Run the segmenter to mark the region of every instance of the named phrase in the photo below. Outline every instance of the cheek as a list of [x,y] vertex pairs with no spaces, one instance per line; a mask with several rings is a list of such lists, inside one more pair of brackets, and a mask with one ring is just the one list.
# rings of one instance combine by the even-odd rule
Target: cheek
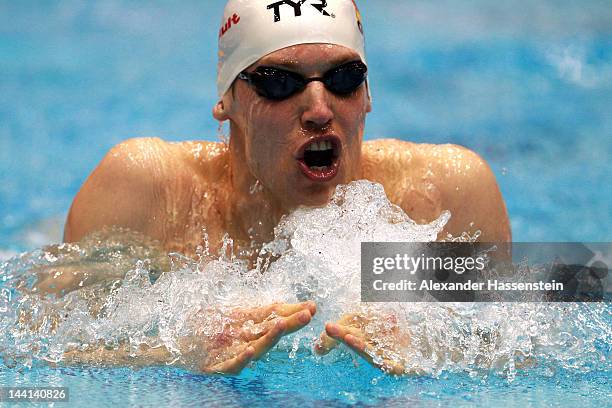
[[246,158],[248,162],[247,164],[253,174],[256,178],[261,180],[262,177],[265,173],[266,165],[269,164],[269,160],[266,160],[266,152],[269,151],[270,147],[266,142],[265,136],[263,138],[256,132],[249,132],[247,137],[246,150]]
[[363,135],[364,137],[365,120],[367,112],[366,108],[367,104],[355,104],[349,105],[343,107],[343,112],[336,117],[341,121],[341,125],[343,132],[346,137],[345,142],[344,165],[344,169],[349,179],[360,173]]
[[272,148],[272,146],[267,138],[260,135],[255,135],[249,139],[250,141],[247,151],[247,158],[249,161],[249,166],[252,170],[255,176],[260,179],[264,176],[273,159],[274,155],[270,153]]
[[246,155],[249,162],[249,166],[256,177],[266,184],[266,180],[285,169],[292,154],[289,143],[291,131],[291,122],[282,111],[274,111],[268,106],[260,107],[263,109],[252,109],[247,116],[247,138]]
[[344,133],[348,136],[346,141],[349,146],[347,147],[356,148],[361,145],[361,142],[365,126],[366,111],[365,106],[358,105],[358,109],[354,107],[356,106],[346,105],[340,115],[337,116],[341,123]]

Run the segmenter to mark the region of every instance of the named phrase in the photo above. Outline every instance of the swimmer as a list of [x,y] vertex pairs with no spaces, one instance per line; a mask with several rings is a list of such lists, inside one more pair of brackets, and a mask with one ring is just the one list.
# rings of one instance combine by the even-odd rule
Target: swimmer
[[[228,0],[219,34],[217,87],[219,99],[211,112],[217,121],[229,121],[229,143],[197,141],[168,143],[156,138],[129,139],[113,148],[84,183],[73,202],[65,225],[64,240],[71,243],[106,227],[117,226],[137,231],[159,242],[165,250],[193,254],[202,240],[202,231],[205,227],[212,252],[221,248],[224,233],[233,237],[236,251],[246,257],[273,237],[273,230],[282,216],[301,206],[322,206],[327,204],[337,185],[364,178],[382,184],[389,199],[420,224],[433,221],[446,209],[453,215],[438,238],[480,230],[480,241],[511,241],[511,234],[506,208],[493,173],[485,161],[469,149],[455,145],[418,144],[392,139],[363,142],[365,120],[372,104],[361,17],[353,0],[306,1]],[[233,374],[270,349],[284,335],[308,324],[317,307],[309,302],[302,305],[278,305],[242,313],[265,323],[261,337],[244,340],[239,351],[220,353],[228,359],[202,370]],[[342,341],[377,366],[366,351],[367,342],[354,318],[345,317],[336,324],[330,323],[322,336],[321,353],[325,353]],[[270,324],[262,314],[262,310],[280,310]],[[401,372],[400,366],[386,371]]]

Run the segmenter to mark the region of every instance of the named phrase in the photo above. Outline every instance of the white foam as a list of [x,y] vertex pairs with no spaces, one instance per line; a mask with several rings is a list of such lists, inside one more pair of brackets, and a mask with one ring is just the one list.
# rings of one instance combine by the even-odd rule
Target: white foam
[[[51,360],[60,360],[64,350],[76,345],[104,343],[112,347],[126,341],[134,351],[141,344],[166,347],[178,358],[182,358],[181,339],[196,334],[201,338],[217,335],[230,320],[228,311],[235,307],[266,305],[275,302],[316,301],[318,312],[310,325],[279,344],[293,357],[301,343],[310,348],[327,321],[335,321],[347,312],[371,317],[363,329],[383,348],[388,339],[381,335],[396,326],[411,338],[410,346],[390,348],[386,356],[429,374],[438,375],[445,370],[467,370],[474,373],[493,371],[503,373],[512,379],[518,366],[537,360],[540,364],[574,368],[601,367],[601,354],[596,350],[595,343],[612,340],[612,330],[606,320],[609,311],[605,305],[492,303],[488,304],[410,303],[366,304],[360,303],[360,243],[366,241],[434,241],[451,215],[447,211],[430,225],[418,225],[388,200],[381,185],[362,180],[338,188],[329,205],[322,208],[302,208],[284,218],[275,229],[275,238],[261,249],[262,260],[275,258],[273,263],[262,261],[256,269],[248,270],[245,262],[229,257],[196,261],[173,254],[172,272],[162,274],[153,284],[150,278],[153,262],[141,259],[153,255],[133,246],[127,246],[135,264],[122,279],[115,277],[70,293],[59,300],[53,297],[42,300],[17,293],[5,304],[8,311],[0,314],[0,331],[10,334],[0,341],[0,349]],[[93,250],[82,247],[56,247],[52,258],[39,251],[5,264],[2,274],[15,276],[9,282],[27,275],[32,266],[50,265],[56,268],[68,260],[74,264],[77,255],[85,268]],[[19,310],[34,311],[31,319],[42,323],[35,329],[17,323]],[[108,253],[109,261],[121,258],[116,242],[113,251],[96,249],[95,254]],[[337,350],[324,359],[324,363],[342,357]],[[50,322],[45,316],[56,316],[57,329]],[[96,246],[111,241],[98,240]],[[121,265],[130,264],[123,258]]]

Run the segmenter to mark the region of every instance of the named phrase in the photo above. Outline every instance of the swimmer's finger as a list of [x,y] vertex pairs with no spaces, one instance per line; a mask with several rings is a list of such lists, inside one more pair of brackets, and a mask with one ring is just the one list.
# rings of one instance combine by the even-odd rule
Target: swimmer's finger
[[344,337],[343,341],[347,346],[356,352],[370,364],[382,370],[386,373],[392,375],[403,375],[407,373],[403,364],[384,358],[379,358],[375,361],[373,356],[377,355],[376,351],[362,339],[349,334]]
[[376,351],[371,346],[366,343],[364,335],[362,331],[356,328],[338,324],[328,323],[326,326],[326,333],[338,341],[344,343],[372,365],[377,367],[390,374],[395,375],[401,375],[405,373],[404,365],[387,359],[382,359],[382,362],[375,362],[373,356],[377,355]]
[[237,356],[233,358],[217,364],[213,366],[203,368],[203,372],[210,374],[231,375],[237,375],[245,368],[247,364],[253,360],[255,354],[255,350],[252,346],[248,346],[244,351]]
[[326,332],[322,332],[319,341],[315,345],[314,350],[317,354],[322,355],[326,355],[339,344],[338,341],[328,336]]
[[286,326],[283,335],[290,334],[304,327],[310,323],[312,316],[309,310],[303,310],[284,319]]
[[302,328],[308,324],[312,317],[309,310],[302,310],[286,318],[280,317],[274,320],[266,321],[262,323],[255,325],[251,328],[242,329],[242,338],[246,341],[251,341],[259,339],[273,329],[277,323],[277,320],[284,320],[286,326],[283,335],[286,335],[294,332]]
[[262,321],[280,316],[287,317],[306,309],[307,309],[313,317],[316,312],[316,305],[312,302],[304,302],[302,303],[294,304],[278,303],[255,309],[251,313],[251,318],[256,322],[262,322]]
[[255,350],[253,358],[256,360],[260,358],[273,347],[274,347],[284,334],[287,324],[284,320],[278,319],[273,327],[263,336],[257,340],[251,342],[249,345],[251,347]]
[[361,338],[365,337],[362,331],[358,328],[344,325],[340,324],[331,323],[327,323],[325,327],[326,334],[332,338],[338,341],[344,341],[344,337],[349,334],[351,334],[356,337]]

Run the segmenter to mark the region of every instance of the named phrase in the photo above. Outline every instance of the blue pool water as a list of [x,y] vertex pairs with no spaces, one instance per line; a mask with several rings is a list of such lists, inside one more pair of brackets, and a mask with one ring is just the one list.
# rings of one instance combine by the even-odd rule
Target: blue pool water
[[[515,241],[611,241],[612,106],[612,9],[607,1],[520,1],[503,4],[481,0],[471,1],[358,1],[364,18],[374,109],[367,121],[366,139],[393,137],[417,142],[458,143],[477,151],[491,164],[506,199]],[[151,2],[120,0],[98,2],[76,1],[0,1],[0,260],[60,240],[63,218],[75,192],[108,149],[128,137],[159,136],[167,140],[216,139],[218,125],[209,114],[215,101],[215,46],[222,1]],[[561,406],[605,406],[612,396],[609,371],[598,369],[588,371],[560,369],[544,373],[527,369],[511,382],[494,375],[473,377],[455,373],[437,378],[387,378],[368,366],[355,369],[347,362],[327,367],[301,358],[275,365],[275,355],[237,379],[204,377],[173,369],[116,370],[35,368],[31,370],[0,368],[0,384],[59,384],[71,387],[74,402],[103,406],[131,401],[136,405],[216,403],[230,406],[285,405],[368,404],[438,406],[452,405]],[[610,343],[600,345],[600,352],[610,358]]]
[[[409,407],[441,407],[502,406],[510,408],[527,407],[571,407],[584,406],[603,407],[609,405],[610,395],[609,376],[604,373],[580,374],[562,371],[549,378],[533,377],[533,373],[523,375],[510,384],[505,379],[495,378],[475,380],[464,374],[455,374],[436,379],[426,378],[400,378],[384,377],[374,369],[367,367],[356,369],[350,363],[323,367],[311,363],[297,362],[287,368],[286,355],[284,359],[260,363],[256,371],[250,370],[239,378],[220,378],[195,375],[187,372],[171,369],[148,368],[137,371],[125,368],[115,369],[38,369],[19,374],[12,372],[0,372],[0,381],[5,384],[40,384],[69,387],[71,401],[77,406],[177,406],[267,407],[272,406],[300,407],[309,406],[331,407],[362,406]],[[64,406],[57,402],[55,406]]]

